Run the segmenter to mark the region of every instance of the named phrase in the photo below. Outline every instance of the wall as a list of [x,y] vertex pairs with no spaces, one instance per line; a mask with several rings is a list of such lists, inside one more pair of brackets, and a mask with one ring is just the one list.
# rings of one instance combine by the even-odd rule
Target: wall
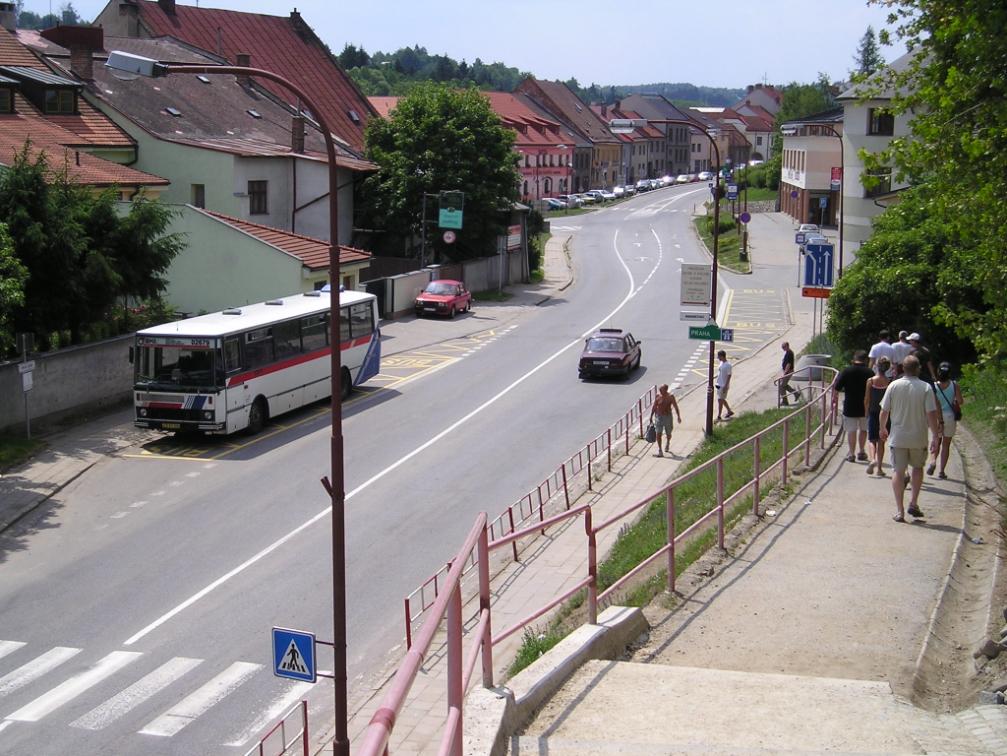
[[[40,427],[58,420],[61,416],[112,405],[129,400],[132,384],[132,367],[128,360],[129,348],[134,341],[132,334],[100,342],[36,355],[33,375],[34,387],[28,395],[33,434]],[[0,429],[20,434],[24,431],[24,395],[17,362],[0,363]]]

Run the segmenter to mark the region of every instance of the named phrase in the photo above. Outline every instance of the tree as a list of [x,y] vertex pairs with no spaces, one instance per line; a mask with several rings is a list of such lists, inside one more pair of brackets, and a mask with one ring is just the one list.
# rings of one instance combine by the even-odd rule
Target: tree
[[1007,68],[1003,56],[1003,40],[1007,30],[1007,6],[995,0],[896,0],[889,21],[912,55],[907,64],[886,69],[862,88],[866,97],[883,90],[893,92],[890,110],[909,119],[912,139],[893,139],[888,150],[876,156],[865,156],[866,168],[890,164],[898,177],[917,187],[902,200],[899,216],[918,210],[918,220],[940,235],[940,254],[929,256],[930,244],[900,245],[899,266],[931,265],[931,289],[923,310],[928,321],[972,345],[982,359],[1007,357],[1007,252],[1002,237],[1007,224],[1007,98]]
[[[514,137],[490,108],[489,101],[474,88],[460,91],[450,86],[420,83],[412,93],[400,101],[389,119],[371,119],[366,130],[367,155],[380,169],[363,183],[363,201],[368,227],[381,229],[410,248],[418,256],[424,195],[453,190],[465,192],[464,225],[455,244],[447,245],[433,238],[433,246],[440,255],[459,260],[495,252],[496,237],[503,231],[512,204],[518,197],[517,155],[512,150]],[[427,219],[436,218],[436,206],[428,202]]]
[[351,69],[365,67],[370,64],[370,57],[362,47],[358,48],[351,44],[346,44],[342,52],[337,56],[337,60],[341,67],[347,71]]
[[14,335],[12,318],[14,311],[24,304],[24,291],[29,272],[15,254],[12,240],[4,223],[0,223],[0,356],[7,354],[14,344]]
[[885,65],[885,61],[880,52],[873,27],[869,26],[860,41],[855,58],[855,69],[851,74],[852,78],[859,79],[865,78],[876,72]]

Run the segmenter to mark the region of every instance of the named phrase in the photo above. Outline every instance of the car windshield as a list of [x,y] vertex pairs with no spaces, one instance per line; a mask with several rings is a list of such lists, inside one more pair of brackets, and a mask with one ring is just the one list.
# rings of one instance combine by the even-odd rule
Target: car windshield
[[623,341],[621,339],[606,337],[594,337],[588,340],[587,347],[588,351],[603,352],[622,352],[624,349]]
[[424,293],[439,295],[450,295],[455,293],[455,285],[439,282],[431,282],[426,288]]

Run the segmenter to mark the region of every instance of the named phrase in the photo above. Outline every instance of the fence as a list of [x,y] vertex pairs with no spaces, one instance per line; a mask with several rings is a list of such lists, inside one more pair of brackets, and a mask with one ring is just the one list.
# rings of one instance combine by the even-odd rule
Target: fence
[[[753,511],[758,514],[763,486],[777,475],[787,482],[792,456],[803,454],[805,465],[810,462],[811,449],[817,435],[823,450],[836,418],[830,405],[835,395],[833,370],[831,384],[820,385],[819,396],[767,428],[673,480],[667,486],[595,526],[590,504],[577,505],[491,541],[488,517],[481,513],[463,544],[451,561],[417,636],[408,649],[388,691],[365,732],[359,753],[370,756],[387,753],[388,743],[401,708],[443,620],[447,623],[447,694],[448,712],[439,749],[440,754],[462,755],[463,699],[477,662],[481,660],[483,686],[493,687],[493,647],[570,597],[586,588],[589,623],[597,623],[598,606],[645,568],[664,556],[667,560],[668,588],[674,591],[676,571],[676,549],[716,517],[718,545],[723,548],[726,517],[733,504],[749,493],[753,496]],[[489,562],[491,553],[560,523],[583,515],[587,544],[587,575],[519,622],[494,636],[492,630],[491,593]],[[666,542],[642,563],[599,593],[597,534],[661,500],[666,506]],[[694,511],[696,518],[678,533],[682,513],[676,503],[676,493],[705,473],[716,477],[715,502],[704,511]],[[478,577],[478,611],[470,624],[468,647],[463,652],[464,631],[462,577],[473,564]],[[750,452],[752,457],[751,477],[738,483],[729,494],[725,479],[726,464],[733,456]],[[767,461],[763,453],[777,433],[782,437],[779,458]],[[791,425],[802,425],[803,437],[791,438]],[[813,415],[817,415],[817,425],[813,425]]]
[[[309,752],[308,717],[307,700],[303,700],[288,710],[272,728],[260,739],[258,743],[246,752],[243,756],[283,756],[294,751],[290,750],[300,743],[302,756],[308,756]],[[296,714],[300,716],[299,729],[288,736],[288,723],[295,719]]]
[[[586,491],[592,490],[594,475],[597,465],[602,464],[611,472],[613,459],[630,452],[630,434],[632,429],[642,437],[645,412],[649,413],[656,394],[656,387],[652,387],[639,398],[631,409],[612,425],[579,450],[546,478],[542,483],[509,506],[488,525],[489,538],[495,541],[506,537],[536,521],[540,529],[547,517],[557,512],[570,509],[571,503]],[[448,562],[404,599],[406,646],[411,647],[414,625],[436,600],[446,575],[454,562]],[[476,563],[471,553],[463,568],[462,577],[469,576]],[[518,562],[521,549],[516,539],[510,541],[513,560]]]

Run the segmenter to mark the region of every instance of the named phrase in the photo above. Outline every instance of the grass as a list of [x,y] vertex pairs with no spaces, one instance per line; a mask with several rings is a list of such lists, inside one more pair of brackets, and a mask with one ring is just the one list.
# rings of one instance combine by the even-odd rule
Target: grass
[[472,300],[479,302],[500,302],[509,300],[512,296],[510,293],[493,289],[479,292],[472,292]]
[[[748,260],[741,260],[741,250],[742,236],[734,232],[722,232],[719,237],[718,246],[718,262],[720,266],[725,267],[740,273],[751,273],[751,266]],[[713,249],[713,236],[707,230],[705,217],[694,218],[694,225],[701,239],[711,253]]]
[[0,473],[23,463],[46,445],[43,441],[36,439],[29,440],[8,435],[0,435]]
[[963,407],[963,418],[969,429],[976,435],[1002,487],[1007,483],[1007,366],[1001,363],[991,362],[981,366],[966,366],[961,381],[965,403]]
[[[598,565],[598,590],[603,591],[667,544],[666,496],[662,495],[655,499],[638,522],[623,528],[607,559]],[[787,414],[785,410],[768,410],[760,413],[743,413],[731,422],[714,427],[714,434],[705,440],[682,472],[694,469],[772,424]],[[711,468],[676,488],[675,529],[679,534],[710,510],[716,491],[716,468]],[[586,600],[583,592],[565,604],[557,618],[543,631],[526,631],[522,646],[509,672],[515,674],[553,647],[566,635],[565,619]],[[752,451],[750,446],[725,457],[724,470],[725,497],[737,490],[752,477]],[[676,552],[676,573],[680,574],[703,555],[717,540],[716,528],[710,527],[698,533]],[[628,588],[622,603],[634,606],[646,605],[665,588],[666,570]],[[760,452],[762,470],[782,455],[782,427],[762,439]],[[740,498],[725,516],[725,527],[729,528],[751,509],[751,496]],[[803,419],[792,420],[790,445],[792,449],[803,439]]]
[[[777,190],[766,188],[749,187],[747,190],[747,198],[749,202],[772,200],[777,199],[779,192]],[[738,193],[743,208],[745,196],[745,190]]]

